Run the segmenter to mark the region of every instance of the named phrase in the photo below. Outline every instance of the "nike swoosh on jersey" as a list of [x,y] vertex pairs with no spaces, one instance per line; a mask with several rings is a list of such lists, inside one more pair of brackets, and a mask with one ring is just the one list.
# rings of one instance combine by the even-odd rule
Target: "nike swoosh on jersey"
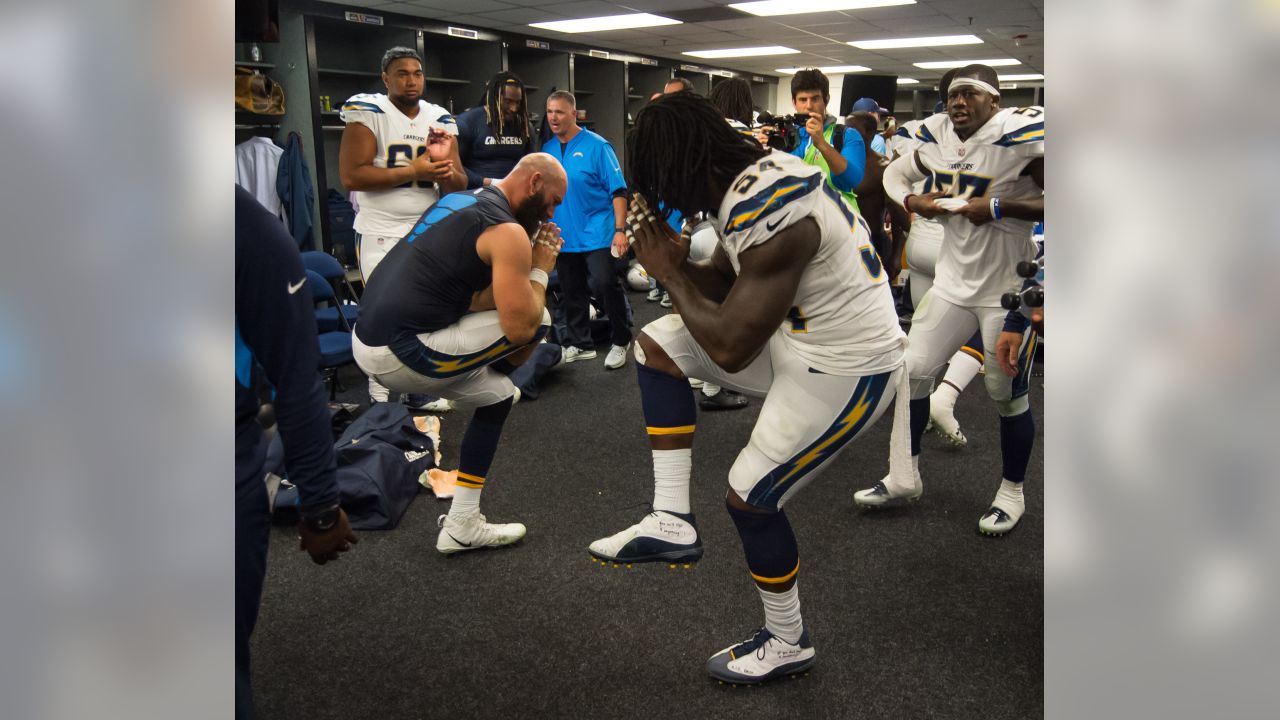
[[287,284],[287,290],[290,295],[294,294],[307,282],[305,277],[301,279],[295,284],[291,283]]
[[779,219],[772,223],[766,223],[765,227],[768,232],[773,232],[784,219]]

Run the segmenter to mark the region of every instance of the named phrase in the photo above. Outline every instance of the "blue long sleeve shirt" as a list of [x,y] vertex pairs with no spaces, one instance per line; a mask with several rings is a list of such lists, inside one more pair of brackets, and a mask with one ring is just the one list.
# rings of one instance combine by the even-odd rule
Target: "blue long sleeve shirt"
[[840,154],[847,162],[846,170],[838,175],[831,173],[825,160],[813,145],[809,134],[801,128],[799,133],[800,143],[792,153],[806,162],[823,168],[835,189],[845,193],[852,193],[861,182],[865,171],[865,146],[861,137],[855,130],[831,121],[824,126],[824,135],[830,144],[833,132],[844,132],[844,139]]
[[612,198],[626,193],[626,184],[616,154],[607,140],[590,130],[582,129],[567,143],[562,145],[554,135],[543,147],[543,151],[551,154],[561,161],[568,178],[567,192],[563,203],[558,207],[553,220],[560,229],[564,243],[561,252],[586,252],[610,246],[616,225]]
[[338,500],[332,432],[324,389],[319,374],[319,349],[312,296],[296,245],[281,223],[239,186],[235,188],[236,215],[235,308],[236,483],[262,482],[266,445],[257,418],[259,403],[253,380],[255,366],[260,368],[275,391],[275,411],[290,480],[298,487],[303,511],[328,507]]

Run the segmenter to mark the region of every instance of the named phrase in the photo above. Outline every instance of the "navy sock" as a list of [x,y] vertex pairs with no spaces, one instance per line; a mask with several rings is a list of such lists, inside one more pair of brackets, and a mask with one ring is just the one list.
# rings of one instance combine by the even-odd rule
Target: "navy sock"
[[512,406],[512,398],[507,398],[501,402],[477,408],[460,444],[460,456],[458,472],[459,484],[467,487],[482,488],[499,443],[505,421]]
[[979,353],[984,353],[984,348],[981,330],[975,332],[973,336],[965,343],[965,346]]
[[673,377],[637,362],[637,372],[646,427],[650,435],[664,435],[693,434],[696,422],[696,406],[692,390],[687,380]]
[[1011,417],[1000,416],[1001,447],[1002,455],[1002,477],[1012,482],[1023,483],[1027,465],[1034,445],[1035,423],[1030,409],[1025,412]]
[[794,579],[799,563],[798,548],[794,533],[783,511],[761,513],[741,509],[726,500],[726,506],[741,538],[749,570],[757,581],[769,584],[780,584]]
[[921,451],[921,440],[926,427],[929,421],[930,400],[928,396],[924,398],[909,400],[910,414],[911,454],[916,457]]

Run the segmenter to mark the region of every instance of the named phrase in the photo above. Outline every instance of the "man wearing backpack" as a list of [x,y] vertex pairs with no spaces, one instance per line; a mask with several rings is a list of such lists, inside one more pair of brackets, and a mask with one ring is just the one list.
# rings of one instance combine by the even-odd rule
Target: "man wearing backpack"
[[846,127],[826,111],[830,98],[830,80],[817,68],[799,70],[791,79],[791,93],[796,113],[810,116],[800,135],[800,142],[792,153],[808,164],[820,167],[826,176],[826,182],[843,196],[853,210],[859,210],[854,190],[861,181],[864,173],[866,152],[862,138],[854,129]]

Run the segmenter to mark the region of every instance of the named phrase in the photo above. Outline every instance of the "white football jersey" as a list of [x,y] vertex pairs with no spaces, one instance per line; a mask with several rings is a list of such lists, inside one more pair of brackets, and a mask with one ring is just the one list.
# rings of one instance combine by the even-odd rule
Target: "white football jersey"
[[[917,151],[922,166],[930,173],[923,192],[941,191],[958,198],[1027,198],[1042,195],[1042,189],[1027,175],[1020,174],[1031,161],[1044,156],[1044,111],[1040,106],[1001,109],[966,141],[960,141],[947,114],[932,115],[917,129],[915,137],[922,142]],[[931,291],[957,305],[973,307],[999,307],[1002,293],[1017,291],[1023,284],[1015,269],[1018,262],[1034,258],[1035,248],[1031,238],[1033,221],[1007,218],[977,226],[960,216],[941,216],[944,235]]]
[[[432,129],[445,132],[456,137],[458,133],[456,121],[446,109],[419,99],[417,117],[409,118],[394,105],[385,94],[356,94],[342,105],[340,115],[344,123],[358,123],[370,128],[378,142],[373,164],[380,168],[407,166],[417,156],[426,153],[428,133]],[[433,182],[418,181],[387,190],[355,192],[359,210],[353,226],[362,235],[399,238],[406,234],[424,211],[440,198]]]
[[817,371],[846,376],[875,374],[896,368],[901,360],[904,334],[900,328],[886,274],[872,246],[870,232],[863,220],[826,181],[822,170],[777,149],[736,176],[714,220],[722,245],[736,273],[740,270],[739,253],[772,239],[780,230],[810,216],[820,229],[820,246],[801,278],[792,307],[778,332],[788,347]]
[[[938,250],[942,242],[943,228],[939,221],[916,215],[912,220],[905,249],[908,270],[919,272],[932,277],[935,271]],[[888,144],[892,159],[911,154],[924,142],[916,138],[919,127],[924,124],[925,120],[910,120],[899,126],[895,134],[889,139]],[[923,194],[924,180],[913,183],[912,190],[913,194]]]

